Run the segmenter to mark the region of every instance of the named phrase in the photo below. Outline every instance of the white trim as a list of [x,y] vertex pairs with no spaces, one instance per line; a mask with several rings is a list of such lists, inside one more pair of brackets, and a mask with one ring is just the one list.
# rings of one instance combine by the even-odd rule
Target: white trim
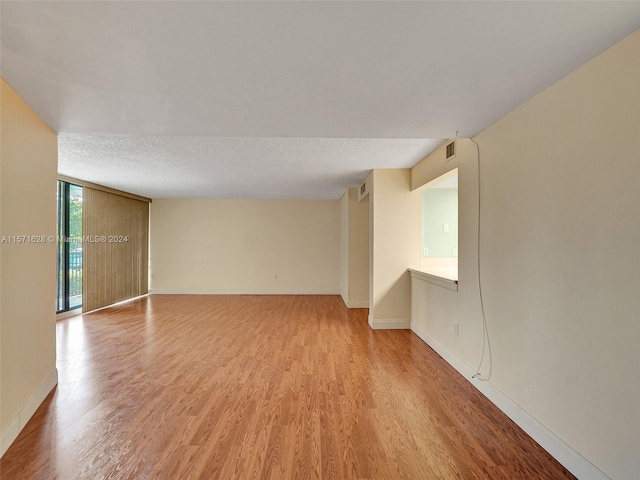
[[350,301],[347,303],[347,307],[352,309],[355,308],[368,308],[369,305],[367,300],[363,301]]
[[84,314],[83,313],[83,311],[82,307],[79,307],[74,309],[59,313],[56,314],[56,321],[65,319]]
[[10,421],[8,426],[2,433],[0,437],[0,457],[5,453],[31,418],[38,408],[53,389],[58,384],[58,372],[55,368],[44,381],[40,385],[19,411],[15,417]]
[[21,431],[20,426],[19,415],[16,415],[12,420],[7,427],[2,433],[0,440],[0,457],[4,454],[15,440]]
[[410,329],[411,324],[410,320],[398,319],[379,319],[377,320],[373,318],[373,314],[369,313],[368,322],[371,329],[377,330],[388,329]]
[[486,397],[521,428],[534,440],[569,471],[579,479],[600,480],[612,480],[608,476],[546,427],[530,414],[524,410],[498,389],[491,382],[471,378],[476,372],[461,360],[452,352],[431,337],[423,330],[416,325],[412,323],[411,330],[435,351]]
[[344,295],[341,291],[340,296],[342,300],[344,305],[348,308],[348,301],[345,295]]
[[455,292],[458,292],[458,280],[448,278],[438,275],[431,273],[429,273],[411,268],[409,268],[411,278],[420,280],[437,285]]
[[253,291],[226,291],[211,289],[151,289],[148,294],[165,295],[249,295],[341,295],[340,290],[298,290],[276,291],[263,291],[259,292]]
[[359,308],[368,308],[368,300],[356,301],[348,301],[348,299],[342,294],[340,294],[341,297],[345,306],[350,309]]

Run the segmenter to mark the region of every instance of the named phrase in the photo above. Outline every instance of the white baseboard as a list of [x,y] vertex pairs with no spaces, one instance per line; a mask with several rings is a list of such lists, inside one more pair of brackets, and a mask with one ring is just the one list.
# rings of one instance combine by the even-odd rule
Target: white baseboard
[[57,321],[81,315],[83,314],[83,310],[81,306],[80,308],[75,308],[75,309],[59,313],[56,314],[56,321]]
[[374,319],[372,314],[370,313],[368,318],[368,322],[371,328],[375,330],[381,329],[410,329],[411,324],[410,320],[398,319]]
[[348,309],[348,300],[342,291],[341,290],[340,296],[344,304]]
[[553,457],[575,476],[579,479],[590,480],[611,480],[609,477],[541,423],[534,417],[524,410],[489,382],[471,378],[476,372],[453,353],[430,336],[416,325],[412,323],[411,330],[436,352],[523,430]]
[[346,307],[351,309],[354,308],[368,308],[369,302],[368,304],[368,300],[356,301],[350,301],[342,294],[341,293],[341,297]]
[[368,308],[369,304],[368,301],[350,301],[346,304],[348,308]]
[[55,368],[49,376],[45,379],[12,420],[2,433],[0,437],[0,458],[11,445],[36,411],[58,382],[58,372]]

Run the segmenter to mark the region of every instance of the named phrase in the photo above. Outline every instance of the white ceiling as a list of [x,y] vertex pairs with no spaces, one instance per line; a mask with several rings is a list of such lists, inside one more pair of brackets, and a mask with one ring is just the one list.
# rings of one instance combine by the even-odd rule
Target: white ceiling
[[2,76],[60,136],[59,172],[151,197],[281,198],[338,198],[348,186],[356,186],[370,168],[404,168],[412,165],[447,138],[472,136],[640,26],[640,2],[597,1],[547,2],[460,2],[244,2],[138,1],[112,2],[2,1],[1,6]]
[[81,172],[84,180],[100,184],[117,185],[119,189],[153,198],[204,197],[229,198],[289,198],[304,199],[323,198],[332,199],[339,198],[348,187],[358,185],[371,168],[394,166],[398,168],[409,168],[421,160],[434,146],[434,140],[416,139],[362,139],[222,137],[166,137],[95,136],[60,134],[59,147],[64,154],[64,163],[59,166],[62,174],[78,177],[73,172]]

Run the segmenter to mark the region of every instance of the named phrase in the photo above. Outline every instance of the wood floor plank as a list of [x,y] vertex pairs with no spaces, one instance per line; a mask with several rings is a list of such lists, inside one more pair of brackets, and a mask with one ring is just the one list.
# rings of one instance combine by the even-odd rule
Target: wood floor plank
[[574,478],[411,331],[372,331],[367,324],[367,310],[345,308],[339,296],[219,296],[153,295],[57,323],[59,383],[0,461],[0,478],[13,480],[158,479],[427,479],[570,479]]

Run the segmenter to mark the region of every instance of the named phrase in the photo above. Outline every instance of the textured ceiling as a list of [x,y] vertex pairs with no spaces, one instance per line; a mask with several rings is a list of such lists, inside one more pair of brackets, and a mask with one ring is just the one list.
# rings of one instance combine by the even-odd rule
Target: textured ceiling
[[397,168],[410,168],[437,146],[438,141],[421,139],[337,139],[315,138],[272,138],[156,137],[93,136],[62,134],[58,137],[60,151],[65,152],[59,170],[64,175],[77,176],[76,172],[82,172],[84,180],[100,184],[117,185],[120,189],[153,198],[172,198],[181,197],[338,199],[348,187],[357,185],[371,168],[386,168],[391,162]]
[[187,1],[59,2],[1,2],[2,75],[54,130],[60,133],[59,171],[66,174],[152,197],[182,196],[232,198],[338,198],[347,186],[356,185],[370,168],[409,167],[445,138],[475,134],[640,26],[640,2],[457,2],[191,2]]

